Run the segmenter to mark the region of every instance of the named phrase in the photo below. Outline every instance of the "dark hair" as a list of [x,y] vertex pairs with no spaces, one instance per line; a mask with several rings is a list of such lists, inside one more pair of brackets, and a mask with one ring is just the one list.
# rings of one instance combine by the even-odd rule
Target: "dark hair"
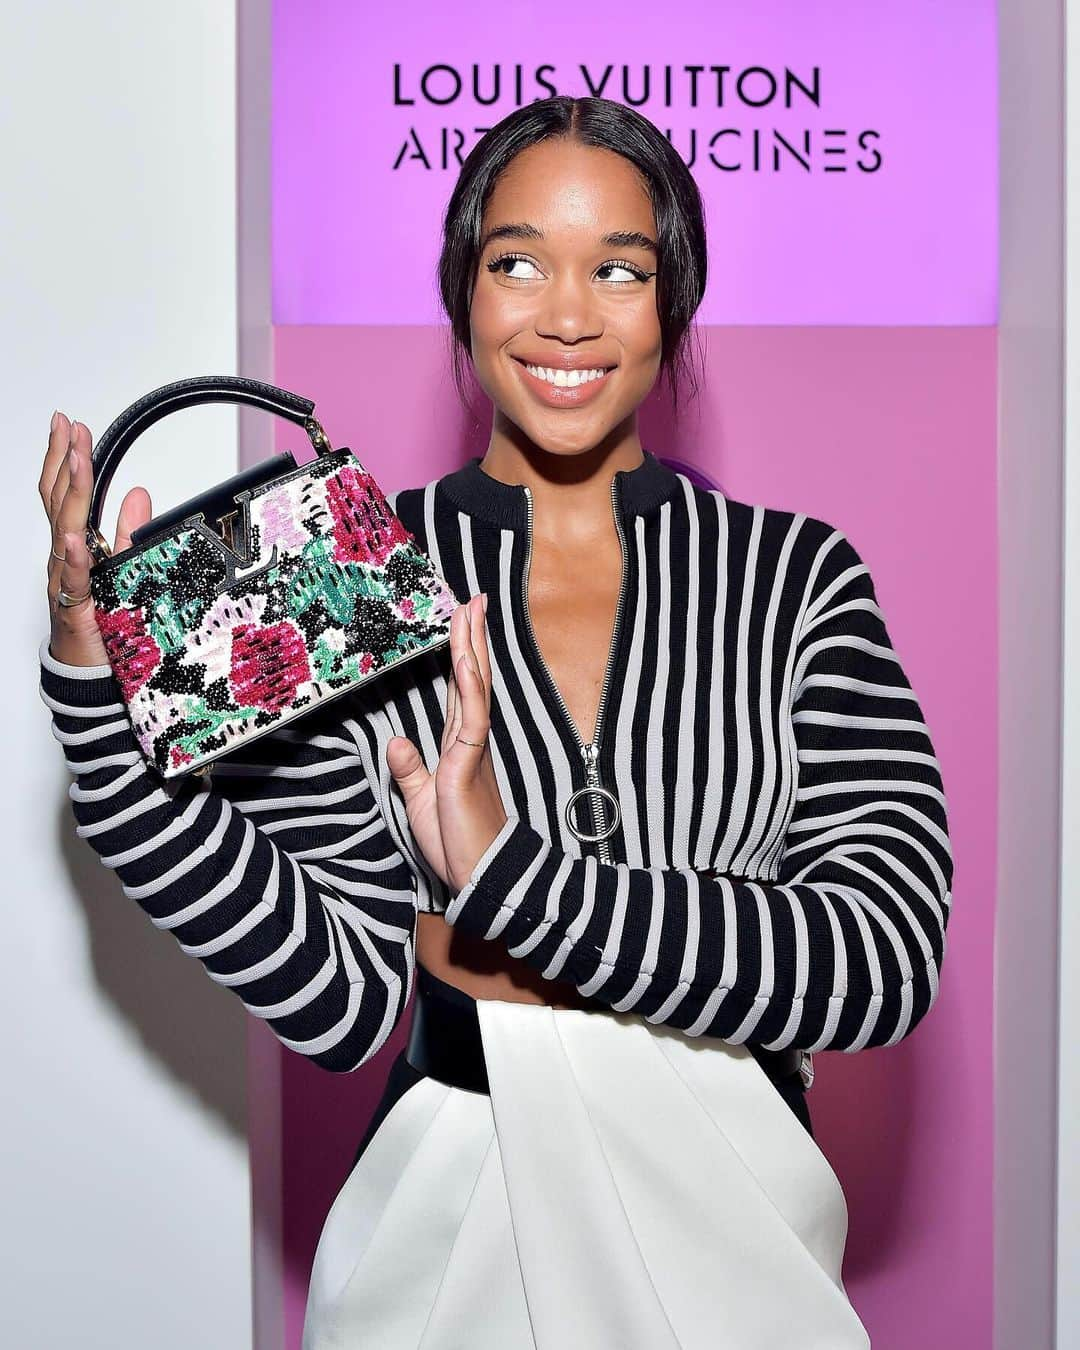
[[667,377],[675,411],[678,415],[680,372],[688,373],[693,395],[698,391],[693,369],[686,358],[692,318],[705,292],[707,253],[703,202],[696,181],[667,137],[643,115],[613,100],[595,97],[555,96],[517,108],[485,133],[466,157],[442,218],[443,241],[437,270],[441,300],[450,321],[451,358],[455,383],[465,405],[471,405],[464,368],[471,359],[469,310],[479,262],[482,214],[500,175],[520,151],[552,137],[564,137],[582,144],[608,149],[624,157],[639,170],[649,194],[658,231],[657,306],[662,338],[661,371]]

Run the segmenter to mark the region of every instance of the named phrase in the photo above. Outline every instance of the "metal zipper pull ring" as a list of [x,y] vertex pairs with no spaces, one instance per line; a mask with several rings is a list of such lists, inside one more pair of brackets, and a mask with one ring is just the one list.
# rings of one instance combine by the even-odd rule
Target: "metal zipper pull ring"
[[[609,837],[618,827],[621,816],[618,800],[612,792],[599,785],[588,785],[576,790],[568,800],[564,814],[568,829],[580,842],[598,842]],[[599,794],[611,802],[613,810],[613,819],[607,827],[599,832],[592,834],[581,831],[575,822],[573,816],[575,803],[580,796]]]

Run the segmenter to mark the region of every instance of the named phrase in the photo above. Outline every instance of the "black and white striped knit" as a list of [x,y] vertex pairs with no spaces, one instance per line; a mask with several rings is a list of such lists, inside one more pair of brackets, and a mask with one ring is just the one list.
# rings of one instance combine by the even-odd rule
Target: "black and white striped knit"
[[[211,779],[162,780],[143,760],[110,668],[63,665],[41,643],[41,692],[66,755],[77,831],[119,876],[124,892],[293,1049],[333,1072],[355,1070],[387,1040],[412,991],[416,910],[442,912],[454,926],[504,944],[521,961],[616,1008],[699,1035],[778,1048],[860,1050],[906,1037],[937,1000],[954,869],[940,769],[922,711],[887,633],[869,570],[844,532],[815,517],[743,502],[695,485],[647,452],[638,468],[616,473],[613,489],[625,566],[591,780],[579,734],[537,650],[526,606],[532,513],[527,491],[485,474],[477,457],[442,478],[387,498],[461,600],[485,590],[492,677],[492,753],[508,819],[458,894],[452,895],[419,853],[384,755],[393,735],[409,736],[434,771],[445,711],[449,647],[414,659],[217,761]],[[597,781],[618,800],[619,824],[599,842],[580,842],[563,814],[572,792]],[[580,832],[600,833],[613,819],[608,798],[583,797],[574,816]]]

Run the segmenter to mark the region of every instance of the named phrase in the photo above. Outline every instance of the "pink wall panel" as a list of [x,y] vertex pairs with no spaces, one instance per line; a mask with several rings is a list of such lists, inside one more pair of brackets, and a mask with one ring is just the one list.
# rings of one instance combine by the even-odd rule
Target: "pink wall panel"
[[[675,427],[659,394],[641,411],[642,440],[655,454],[704,469],[730,496],[821,516],[845,529],[871,568],[894,644],[920,698],[942,765],[956,864],[954,905],[939,1005],[901,1045],[854,1054],[822,1053],[808,1101],[819,1141],[845,1185],[851,1220],[844,1281],[879,1350],[990,1347],[992,1014],[996,768],[996,331],[992,328],[715,327],[707,330],[707,374],[702,397]],[[448,380],[445,332],[429,327],[288,326],[275,328],[275,382],[311,396],[334,445],[349,444],[387,490],[427,482],[486,449],[487,431],[470,430]],[[323,1218],[349,1166],[407,1022],[373,1060],[352,1076],[329,1075],[283,1050],[283,1120],[286,1346],[298,1348],[309,1267]],[[303,440],[279,421],[276,448],[310,453]]]
[[439,220],[461,161],[484,131],[519,105],[556,94],[595,94],[632,104],[667,134],[692,171],[705,198],[710,247],[710,283],[699,318],[710,324],[990,324],[997,308],[996,7],[994,0],[895,0],[718,4],[713,0],[683,0],[662,8],[577,6],[569,23],[553,22],[559,11],[530,0],[502,9],[484,0],[374,7],[349,0],[275,0],[273,72],[273,316],[276,324],[433,324],[439,321],[434,279]]

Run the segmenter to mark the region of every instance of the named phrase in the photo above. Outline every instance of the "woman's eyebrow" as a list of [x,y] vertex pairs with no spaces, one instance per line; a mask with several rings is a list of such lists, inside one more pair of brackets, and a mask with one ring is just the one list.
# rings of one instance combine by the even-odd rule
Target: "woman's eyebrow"
[[645,234],[639,231],[616,231],[603,235],[599,242],[606,247],[637,247],[649,250],[656,254],[658,251],[656,242]]
[[[520,222],[503,224],[492,227],[484,236],[480,245],[481,253],[492,240],[508,238],[540,240],[544,239],[543,232],[531,224]],[[645,249],[657,254],[657,243],[647,235],[637,230],[608,232],[600,237],[599,242],[603,247],[636,247]]]

